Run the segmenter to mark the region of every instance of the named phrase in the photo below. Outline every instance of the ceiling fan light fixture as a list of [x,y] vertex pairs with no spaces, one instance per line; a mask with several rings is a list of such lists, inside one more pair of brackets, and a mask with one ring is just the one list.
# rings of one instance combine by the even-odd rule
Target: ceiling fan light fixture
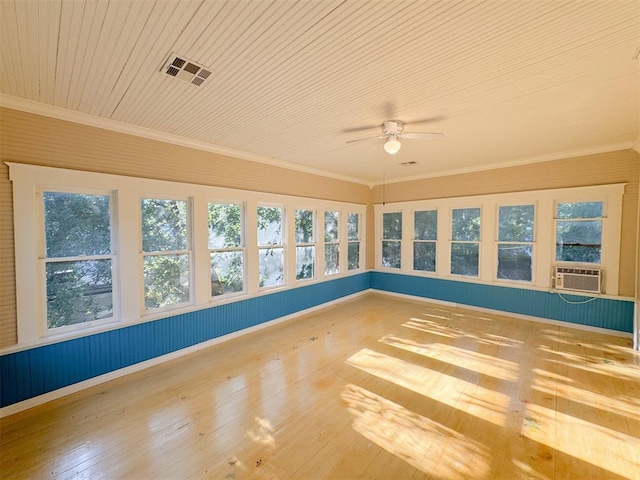
[[398,153],[401,147],[401,143],[395,137],[391,137],[385,142],[384,147],[385,151],[389,154],[393,155]]

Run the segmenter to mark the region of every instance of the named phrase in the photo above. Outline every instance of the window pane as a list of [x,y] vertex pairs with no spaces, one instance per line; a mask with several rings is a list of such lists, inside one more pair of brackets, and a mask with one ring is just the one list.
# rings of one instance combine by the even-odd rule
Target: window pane
[[306,279],[310,279],[314,277],[314,268],[315,246],[306,246],[302,247],[296,247],[296,280]]
[[325,246],[325,275],[330,275],[339,273],[339,244],[329,244]]
[[467,209],[453,209],[452,214],[452,240],[463,241],[480,241],[480,208],[469,208]]
[[265,287],[282,284],[284,280],[284,249],[282,248],[259,249],[259,273],[260,287]]
[[383,239],[402,239],[402,212],[397,212],[395,213],[383,213]]
[[348,242],[348,270],[358,269],[360,266],[359,262],[360,244],[359,242]]
[[437,240],[437,211],[433,210],[434,211],[420,211],[414,212],[414,238],[417,240]]
[[149,198],[143,198],[141,202],[142,220],[142,240],[144,252],[174,251],[187,249],[187,202],[183,200],[173,200]]
[[214,296],[243,291],[243,256],[241,251],[229,251],[227,252],[213,252],[210,254],[211,264],[211,295]]
[[453,274],[471,276],[478,276],[479,264],[479,244],[453,243],[451,246],[451,273]]
[[49,192],[43,192],[45,219],[46,256],[50,258],[59,257],[69,257],[83,255],[98,255],[111,254],[110,225],[110,197],[103,195]]
[[209,229],[209,249],[222,248],[231,248],[241,246],[241,204],[225,204],[209,203],[208,207]]
[[278,207],[262,207],[257,207],[258,237],[258,245],[278,245],[282,244],[282,208]]
[[602,217],[603,211],[603,202],[572,202],[568,203],[558,203],[557,208],[557,218],[564,219],[595,218],[599,218]]
[[339,212],[325,212],[325,217],[324,238],[325,242],[333,242],[338,240],[338,222]]
[[382,241],[382,266],[389,268],[401,268],[401,241]]
[[111,260],[87,260],[89,261],[53,262],[46,264],[47,314],[47,328],[53,328],[92,321],[113,316],[112,275]]
[[531,281],[532,277],[532,271],[531,267],[532,259],[532,245],[504,244],[500,244],[498,247],[498,264],[497,277],[501,279]]
[[189,258],[187,254],[175,254],[171,255],[163,255],[145,256],[143,260],[144,289],[145,309],[148,310],[176,304],[185,303],[189,301]]
[[520,242],[533,242],[534,232],[534,205],[519,205],[517,206],[501,206],[499,209],[499,241]]
[[295,243],[313,243],[313,219],[314,215],[312,210],[296,210],[295,215]]
[[602,221],[598,220],[590,221],[578,221],[565,220],[557,222],[556,251],[556,260],[563,261],[594,263],[599,263],[601,259],[601,251]]
[[348,219],[347,230],[348,240],[359,240],[359,214],[355,213],[348,213]]
[[413,268],[414,270],[435,272],[436,268],[436,246],[435,242],[414,242],[414,261]]

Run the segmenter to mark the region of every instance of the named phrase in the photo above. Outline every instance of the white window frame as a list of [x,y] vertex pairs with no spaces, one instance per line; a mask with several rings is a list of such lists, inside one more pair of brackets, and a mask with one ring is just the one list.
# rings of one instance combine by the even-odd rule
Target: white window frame
[[[477,205],[473,206],[469,206],[451,207],[449,214],[449,225],[451,233],[449,241],[449,247],[450,251],[449,260],[449,274],[457,278],[461,277],[466,278],[480,278],[482,273],[483,259],[482,253],[483,247],[483,228],[484,220],[483,209],[481,205]],[[454,244],[463,244],[478,245],[478,274],[474,275],[454,274],[451,270],[451,260],[452,248]],[[479,236],[478,240],[453,240],[453,214],[454,210],[473,210],[479,210],[480,223]]]
[[[1,350],[5,353],[89,335],[218,305],[256,297],[277,290],[291,289],[299,285],[295,280],[295,249],[285,247],[295,243],[292,216],[295,208],[313,209],[317,212],[328,210],[359,212],[364,232],[368,205],[185,183],[158,180],[6,162],[13,190],[18,344]],[[93,193],[112,192],[114,200],[111,206],[111,214],[117,221],[111,232],[112,238],[113,299],[119,310],[107,324],[101,320],[78,324],[77,330],[45,335],[44,322],[45,279],[42,269],[42,249],[43,210],[36,192],[41,188],[66,192]],[[190,260],[190,304],[161,310],[144,311],[142,269],[140,200],[144,198],[190,199],[190,227],[192,256]],[[244,203],[245,293],[211,297],[210,256],[208,245],[208,221],[207,211],[209,202],[228,203]],[[286,281],[278,286],[259,288],[259,282],[256,214],[258,205],[283,207],[284,276]],[[326,279],[319,273],[307,285],[354,274],[362,271],[343,271]],[[316,248],[316,273],[322,261],[320,248]],[[361,259],[366,258],[366,243],[361,242]],[[316,214],[316,239],[318,239],[318,218]],[[343,230],[341,240],[346,242],[346,234]]]
[[[403,239],[408,238],[405,231],[409,222],[405,221],[406,212],[402,209],[397,208],[384,211],[379,217],[379,227],[377,230],[377,235],[379,247],[379,255],[376,256],[376,262],[378,267],[389,271],[397,272],[403,270],[403,264],[407,263],[405,259],[406,255],[404,251],[405,247],[409,242],[404,242]],[[401,213],[402,219],[401,238],[397,239],[389,238],[383,238],[384,234],[384,214],[393,214],[395,213]],[[401,255],[400,266],[396,267],[383,266],[382,262],[383,248],[384,242],[399,242]]]
[[207,204],[207,233],[209,224],[208,219],[208,209],[210,204],[227,205],[240,205],[240,247],[208,248],[208,234],[207,237],[207,244],[209,256],[209,266],[211,269],[211,254],[219,252],[232,252],[239,251],[242,255],[242,263],[243,289],[238,292],[230,292],[215,296],[210,294],[210,302],[217,302],[231,298],[244,295],[247,291],[247,257],[246,234],[246,202],[235,200],[208,199]]
[[[555,202],[605,201],[605,216],[603,220],[602,251],[602,267],[605,272],[605,297],[618,298],[618,281],[620,262],[620,246],[622,219],[622,205],[625,183],[541,190],[399,202],[388,202],[374,205],[375,250],[374,254],[376,270],[419,276],[429,276],[458,281],[544,291],[552,289],[552,275],[555,264]],[[410,238],[413,222],[411,218],[415,210],[431,210],[438,209],[438,242],[436,257],[436,273],[416,271],[412,268],[413,257],[412,242],[406,242],[402,247],[401,269],[384,268],[381,263],[382,214],[401,211],[403,215],[403,238]],[[531,205],[535,206],[534,225],[534,253],[532,261],[532,282],[496,278],[497,252],[495,245],[498,235],[498,206]],[[481,207],[481,228],[479,277],[472,277],[450,274],[450,249],[452,209]]]
[[[297,207],[293,209],[292,208],[294,217],[293,224],[294,235],[293,236],[293,240],[295,255],[295,259],[294,263],[295,267],[295,272],[293,277],[297,283],[308,283],[318,278],[318,267],[317,260],[318,256],[317,239],[317,210],[313,208]],[[296,216],[298,211],[308,211],[312,212],[312,242],[304,242],[298,243],[295,238],[295,230]],[[313,275],[309,278],[297,279],[297,252],[298,248],[302,248],[304,247],[312,247],[314,252],[313,259]]]
[[[362,218],[362,214],[358,212],[348,211],[346,215],[347,244],[346,255],[346,267],[347,271],[352,272],[359,271],[363,269],[362,262],[363,259],[361,255],[362,237],[361,230]],[[352,244],[358,244],[358,268],[349,269],[349,246]],[[349,217],[352,215],[356,215],[357,221],[357,239],[348,239]]]
[[[438,240],[440,228],[439,221],[439,213],[437,208],[430,208],[428,209],[420,209],[412,210],[411,215],[411,223],[412,233],[411,237],[412,241],[411,262],[411,268],[413,272],[428,275],[433,275],[437,273],[439,268],[438,255],[439,248],[438,244]],[[435,212],[436,216],[436,240],[427,240],[417,239],[415,234],[416,230],[415,217],[416,213],[420,213],[423,212]],[[436,253],[435,264],[435,268],[433,271],[429,270],[419,270],[415,269],[415,247],[416,243],[425,243],[434,244]]]
[[[341,274],[344,262],[342,260],[343,252],[344,248],[341,244],[343,227],[342,212],[338,209],[324,209],[322,219],[323,230],[322,228],[323,271],[323,277],[334,277]],[[326,240],[326,213],[335,213],[337,216],[338,229],[336,239],[329,241]],[[329,273],[327,272],[326,253],[327,246],[337,246],[338,250],[337,261],[337,271]]]
[[[140,297],[141,316],[155,315],[187,307],[193,304],[194,298],[194,262],[193,239],[193,202],[191,197],[187,196],[179,196],[144,192],[140,194],[138,203],[139,227],[139,265]],[[169,200],[186,202],[187,215],[186,222],[186,250],[178,250],[154,252],[146,252],[143,250],[142,227],[142,206],[141,204],[143,199]],[[170,255],[187,255],[188,260],[189,294],[189,298],[186,302],[182,302],[152,309],[146,309],[145,304],[144,273],[144,258],[148,256],[168,256]]]
[[[257,264],[257,268],[256,272],[258,276],[257,282],[260,290],[270,290],[282,288],[288,285],[288,269],[289,259],[287,258],[288,250],[286,247],[288,240],[288,229],[287,209],[285,204],[279,204],[259,202],[256,206],[256,219],[258,218],[257,209],[261,207],[264,208],[277,208],[281,210],[281,244],[260,245],[257,236],[258,226],[256,221],[256,228]],[[283,253],[282,258],[283,265],[282,274],[282,282],[274,285],[259,286],[260,280],[260,251],[270,249],[282,249]]]
[[[581,200],[556,200],[554,203],[554,210],[553,241],[554,239],[553,250],[554,266],[565,266],[581,268],[581,267],[590,268],[601,268],[604,263],[604,259],[605,251],[604,246],[605,222],[607,218],[607,201],[602,199]],[[556,260],[557,248],[557,227],[559,221],[581,222],[590,221],[600,221],[602,229],[600,252],[601,255],[600,262],[577,262],[565,260]],[[573,219],[561,219],[557,217],[557,209],[559,204],[564,203],[592,203],[597,202],[602,203],[602,216],[600,217]]]
[[[115,191],[106,189],[74,187],[63,188],[56,186],[41,185],[37,188],[36,195],[38,199],[37,206],[37,229],[39,233],[37,241],[39,253],[37,271],[39,299],[36,303],[41,313],[38,317],[38,323],[37,330],[40,336],[47,337],[54,337],[89,330],[114,323],[120,316],[119,279],[119,265],[117,251],[117,244],[114,232],[117,231],[117,200]],[[110,236],[111,254],[54,258],[50,263],[46,253],[46,244],[44,196],[44,192],[108,196],[110,205]],[[46,264],[67,261],[80,261],[101,260],[105,259],[111,260],[112,282],[112,316],[107,318],[53,328],[48,328],[46,270]]]
[[[494,277],[497,282],[516,282],[524,284],[535,284],[536,267],[535,269],[537,250],[537,223],[538,209],[537,202],[531,202],[527,203],[500,203],[496,205],[495,224],[496,229],[495,234],[495,254]],[[499,220],[500,210],[501,207],[513,207],[515,206],[533,206],[534,211],[533,226],[533,238],[531,242],[503,241],[499,240],[500,236],[500,224]],[[500,278],[498,276],[498,252],[499,246],[504,244],[530,245],[532,253],[531,258],[531,280],[516,280]]]

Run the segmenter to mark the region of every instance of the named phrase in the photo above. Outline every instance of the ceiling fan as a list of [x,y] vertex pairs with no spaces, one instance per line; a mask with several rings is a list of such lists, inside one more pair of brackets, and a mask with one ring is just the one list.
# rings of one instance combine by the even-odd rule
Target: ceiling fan
[[404,129],[404,122],[396,120],[383,121],[382,128],[382,135],[347,141],[347,144],[376,139],[380,139],[387,138],[384,147],[385,151],[390,154],[393,155],[399,152],[401,145],[399,139],[410,139],[433,140],[442,139],[445,135],[442,133],[413,132],[403,133]]

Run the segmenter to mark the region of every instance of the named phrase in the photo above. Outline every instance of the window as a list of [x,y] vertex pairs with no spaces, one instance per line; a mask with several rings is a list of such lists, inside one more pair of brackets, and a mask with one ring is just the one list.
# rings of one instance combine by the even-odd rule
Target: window
[[267,287],[281,285],[284,283],[284,254],[283,231],[283,207],[277,207],[257,206],[257,232],[259,256],[259,287]]
[[243,220],[244,209],[241,203],[208,203],[208,242],[210,257],[211,279],[211,297],[244,291],[244,261]]
[[477,277],[479,273],[480,222],[481,218],[480,208],[452,209],[452,231],[451,254],[451,274],[471,276]]
[[556,250],[555,259],[562,262],[601,263],[602,252],[603,202],[599,201],[586,202],[557,203],[556,214]]
[[188,224],[188,202],[184,200],[179,200],[155,198],[141,198],[142,239],[144,292],[144,310],[153,310],[188,303],[190,299],[190,258]]
[[324,231],[325,251],[325,275],[333,275],[339,273],[339,212],[335,211],[325,211]]
[[360,268],[360,217],[358,213],[348,213],[347,220],[347,232],[348,248],[347,257],[348,270],[355,270]]
[[394,268],[399,269],[401,266],[401,251],[402,229],[402,212],[394,212],[392,213],[383,213],[382,252],[382,266],[388,268]]
[[302,209],[295,212],[295,231],[296,253],[296,280],[314,279],[315,273],[314,269],[315,263],[314,223],[314,211]]
[[[16,313],[18,345],[35,345],[132,325],[149,319],[210,307],[211,303],[253,298],[268,292],[269,288],[289,288],[322,277],[330,281],[354,268],[361,268],[366,245],[362,240],[367,207],[359,204],[114,175],[8,162],[14,208]],[[324,212],[329,212],[331,219],[327,223],[328,249],[336,248],[329,266],[335,275],[324,277],[324,265],[317,266],[318,258],[324,258]],[[297,248],[288,252],[286,246],[289,241]]]
[[413,269],[419,271],[436,272],[436,251],[437,229],[437,210],[431,210],[429,211],[414,211],[414,230],[413,253]]
[[532,263],[534,232],[534,205],[516,205],[512,206],[499,206],[497,254],[497,278],[530,282],[532,278]]
[[111,195],[106,195],[43,191],[45,253],[44,257],[46,286],[46,320],[47,330],[113,317],[113,260],[111,234]]

